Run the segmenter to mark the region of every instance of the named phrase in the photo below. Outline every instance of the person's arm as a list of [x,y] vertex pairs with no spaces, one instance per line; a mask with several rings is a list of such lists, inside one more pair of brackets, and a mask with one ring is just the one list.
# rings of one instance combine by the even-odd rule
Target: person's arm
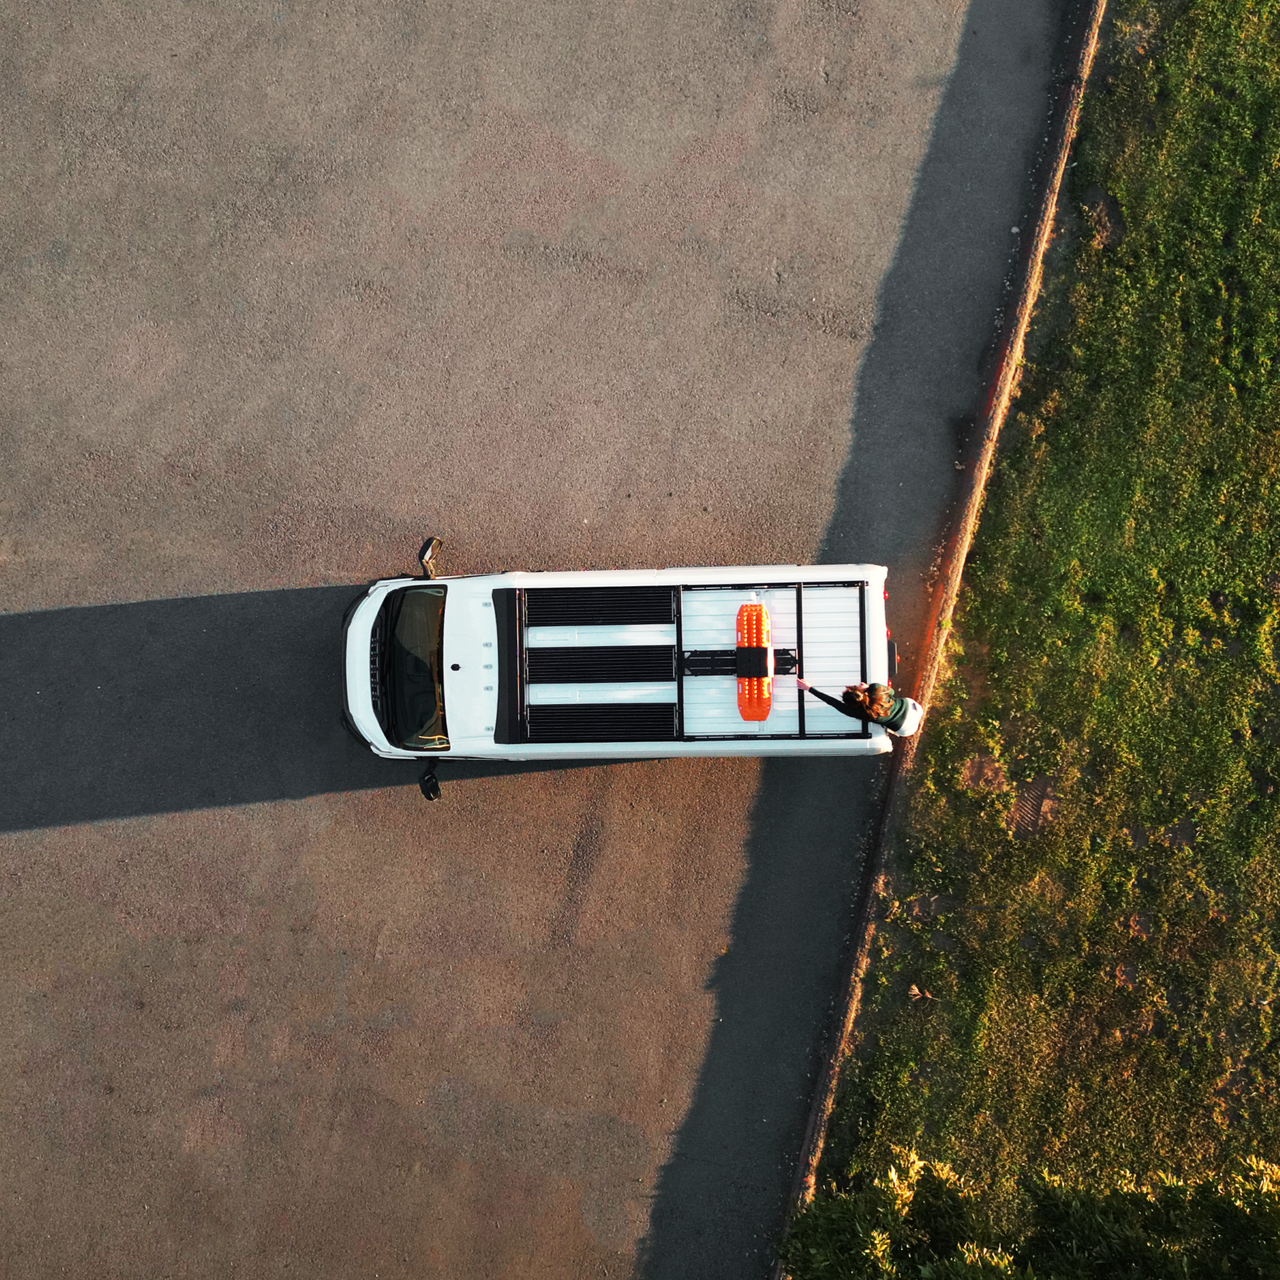
[[807,691],[815,697],[831,706],[842,714],[854,718],[863,719],[865,717],[847,708],[842,700],[817,690],[803,680],[798,680],[798,685],[801,689]]

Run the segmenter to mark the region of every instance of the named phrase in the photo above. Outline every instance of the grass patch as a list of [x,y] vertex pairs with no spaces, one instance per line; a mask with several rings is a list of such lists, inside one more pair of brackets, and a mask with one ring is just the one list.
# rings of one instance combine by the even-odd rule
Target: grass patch
[[1280,300],[1280,3],[1216,0],[1157,5],[1120,0],[1071,171],[1080,242],[1049,286],[1020,395],[970,561],[950,673],[933,708],[916,766],[894,900],[885,901],[857,1053],[846,1065],[815,1206],[802,1218],[790,1261],[794,1277],[865,1274],[837,1255],[805,1251],[844,1197],[862,1193],[906,1150],[946,1164],[981,1193],[993,1233],[1014,1240],[1027,1223],[1026,1173],[1086,1186],[1117,1176],[1213,1178],[1250,1155],[1280,1162],[1280,932],[1280,408],[1276,362]]

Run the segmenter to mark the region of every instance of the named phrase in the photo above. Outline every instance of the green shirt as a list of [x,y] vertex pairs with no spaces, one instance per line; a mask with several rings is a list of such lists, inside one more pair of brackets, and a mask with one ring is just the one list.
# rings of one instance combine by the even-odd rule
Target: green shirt
[[892,732],[897,732],[905,722],[910,709],[909,699],[895,692],[893,702],[888,713],[881,717],[870,716],[864,709],[852,707],[843,700],[824,693],[816,689],[810,688],[811,694],[847,716],[876,723]]
[[897,732],[904,723],[909,711],[909,706],[907,698],[895,692],[894,700],[889,712],[885,716],[868,718],[890,731]]

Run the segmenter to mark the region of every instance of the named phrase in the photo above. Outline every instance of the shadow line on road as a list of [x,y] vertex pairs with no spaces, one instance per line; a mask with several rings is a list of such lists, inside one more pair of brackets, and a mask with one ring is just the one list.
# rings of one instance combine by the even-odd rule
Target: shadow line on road
[[[1017,243],[1034,198],[1034,175],[1077,0],[971,0],[952,76],[943,96],[892,265],[880,289],[876,323],[858,373],[849,451],[820,557],[826,562],[866,561],[890,565],[890,619],[905,658],[899,682],[907,688],[925,648],[931,574],[961,493],[960,471],[969,461],[969,430],[978,410]],[[644,1280],[747,1280],[769,1274],[781,1234],[815,1080],[829,1035],[851,927],[851,907],[878,816],[888,765],[884,760],[764,762],[747,843],[747,872],[735,909],[729,949],[708,985],[716,994],[717,1015],[692,1101],[657,1186],[637,1273]]]

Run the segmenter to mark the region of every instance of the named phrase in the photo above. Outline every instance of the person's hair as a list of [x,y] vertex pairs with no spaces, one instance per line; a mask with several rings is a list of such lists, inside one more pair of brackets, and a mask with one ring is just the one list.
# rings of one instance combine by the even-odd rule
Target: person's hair
[[871,718],[880,718],[890,713],[894,699],[894,692],[890,686],[874,683],[863,689],[847,687],[842,696],[844,702]]

